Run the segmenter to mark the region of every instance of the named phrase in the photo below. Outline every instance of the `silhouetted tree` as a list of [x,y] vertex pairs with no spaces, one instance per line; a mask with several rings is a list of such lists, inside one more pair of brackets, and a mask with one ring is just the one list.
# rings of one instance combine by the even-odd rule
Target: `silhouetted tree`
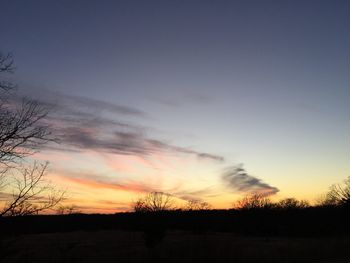
[[59,207],[55,209],[57,215],[65,215],[80,214],[81,212],[76,205],[63,205],[59,206]]
[[331,186],[329,191],[326,196],[326,203],[332,205],[349,206],[350,208],[350,176],[344,181],[343,185],[339,184],[335,184]]
[[208,203],[204,201],[193,199],[192,200],[188,200],[186,206],[185,205],[185,210],[190,210],[188,211],[195,210],[207,210],[211,209],[211,205]]
[[157,212],[162,211],[171,210],[175,208],[174,204],[174,200],[172,196],[169,194],[161,192],[152,192],[147,194],[143,197],[138,198],[133,204],[133,208],[135,212]]
[[55,189],[50,183],[45,181],[44,177],[47,167],[47,163],[43,165],[37,165],[35,162],[32,167],[23,169],[18,173],[20,174],[12,176],[13,182],[8,184],[12,190],[10,197],[0,212],[0,216],[18,216],[38,214],[40,212],[54,207],[64,199],[64,191]]
[[15,102],[3,102],[0,106],[0,165],[6,167],[14,163],[18,163],[21,159],[38,150],[40,146],[52,140],[48,125],[43,124],[43,119],[48,115],[48,110],[37,102],[29,100],[23,100],[20,105],[16,105]]
[[315,206],[318,207],[326,207],[335,206],[334,201],[329,200],[328,197],[328,193],[323,193],[325,194],[320,194],[315,200]]
[[15,85],[7,81],[3,81],[2,77],[9,73],[13,73],[13,58],[11,54],[4,55],[0,52],[0,165],[4,168],[12,163],[17,162],[22,158],[34,152],[43,144],[53,139],[52,138],[48,125],[44,125],[44,120],[48,113],[48,109],[41,104],[33,100],[25,99],[20,99],[14,94],[9,93],[14,89]]
[[233,205],[233,208],[241,210],[260,209],[264,209],[271,208],[274,206],[270,199],[267,196],[256,193],[243,197],[241,200],[236,201]]
[[149,250],[149,261],[155,262],[157,258],[156,252],[154,249],[163,239],[165,236],[167,227],[166,220],[163,213],[159,213],[166,211],[175,209],[174,202],[174,198],[169,194],[161,192],[151,192],[142,197],[138,198],[133,204],[133,208],[136,213],[144,213],[143,229],[145,245]]
[[276,204],[276,208],[283,209],[299,209],[306,208],[310,206],[308,202],[304,200],[298,200],[295,198],[286,198],[281,200],[277,203]]
[[43,105],[34,100],[24,99],[20,99],[12,93],[15,85],[7,81],[2,81],[3,74],[13,73],[13,58],[11,54],[4,55],[0,52],[0,160],[0,188],[1,194],[7,198],[5,204],[0,212],[0,216],[10,216],[34,214],[53,207],[63,200],[64,191],[58,190],[44,180],[44,175],[48,164],[39,165],[35,163],[30,167],[22,162],[25,157],[39,150],[42,145],[53,140],[49,127],[44,121],[48,113],[48,109]]

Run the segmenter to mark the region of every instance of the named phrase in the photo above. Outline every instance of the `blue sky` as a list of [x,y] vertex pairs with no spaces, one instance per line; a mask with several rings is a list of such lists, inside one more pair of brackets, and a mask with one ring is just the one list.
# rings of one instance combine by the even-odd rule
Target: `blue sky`
[[[201,174],[213,184],[220,184],[222,169],[242,162],[248,173],[278,188],[281,196],[294,195],[301,198],[309,198],[327,190],[329,184],[338,182],[350,175],[349,159],[350,149],[350,105],[350,50],[349,18],[350,4],[346,1],[56,1],[2,1],[1,52],[13,52],[17,67],[16,74],[12,77],[21,91],[44,100],[57,96],[56,101],[65,96],[91,99],[137,109],[143,115],[123,114],[99,108],[99,115],[137,126],[143,137],[165,142],[173,147],[183,147],[199,153],[206,153],[223,157],[224,161],[219,164],[208,160],[198,163],[192,159],[187,169],[195,174]],[[131,179],[136,176],[139,184],[147,184],[145,176],[124,174]],[[190,188],[185,182],[189,179],[191,185],[196,185],[195,175],[188,179],[178,179],[184,187]],[[161,178],[168,176],[169,168],[163,168]]]

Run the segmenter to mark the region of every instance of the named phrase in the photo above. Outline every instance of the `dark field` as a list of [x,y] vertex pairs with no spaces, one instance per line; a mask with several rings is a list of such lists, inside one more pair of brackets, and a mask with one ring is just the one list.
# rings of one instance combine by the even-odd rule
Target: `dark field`
[[126,213],[111,215],[74,215],[52,216],[34,216],[7,218],[0,218],[1,238],[1,262],[162,262],[319,262],[350,262],[350,244],[349,209],[321,208],[308,208],[284,211],[262,210],[241,211],[227,210],[193,211],[194,212],[172,211],[157,213]]
[[216,233],[196,234],[180,231],[168,231],[162,242],[152,248],[146,248],[143,232],[120,231],[112,230],[110,231],[80,231],[65,233],[53,233],[21,235],[3,240],[2,262],[126,262],[249,262],[350,262],[350,238],[299,238],[243,237],[228,233]]

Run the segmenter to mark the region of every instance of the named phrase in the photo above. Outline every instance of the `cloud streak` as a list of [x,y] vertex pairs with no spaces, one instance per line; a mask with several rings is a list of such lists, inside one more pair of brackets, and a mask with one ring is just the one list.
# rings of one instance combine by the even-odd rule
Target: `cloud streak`
[[237,166],[233,166],[225,169],[224,173],[222,174],[222,178],[224,181],[231,189],[240,193],[245,193],[247,194],[256,193],[268,196],[269,195],[273,195],[280,191],[279,189],[264,182],[262,180],[248,174],[242,166],[241,164]]
[[142,117],[147,115],[142,111],[136,108],[120,105],[115,104],[100,100],[84,97],[61,95],[61,99],[62,98],[65,105],[70,105],[70,106],[74,105],[75,107],[82,108],[87,108],[91,109],[92,108],[96,111],[108,111],[112,113],[115,113],[125,115],[134,116],[138,116]]
[[144,184],[129,181],[119,182],[119,181],[109,177],[101,175],[90,173],[83,173],[58,171],[58,176],[64,180],[77,184],[84,187],[96,189],[109,189],[111,190],[122,191],[139,193],[150,192],[154,190]]
[[124,120],[125,118],[130,119],[130,117],[138,118],[147,116],[147,114],[140,110],[135,108],[116,105],[110,103],[88,98],[48,93],[47,98],[41,101],[43,104],[53,109],[48,120],[55,133],[60,139],[61,145],[47,145],[47,149],[65,151],[75,151],[92,150],[121,155],[132,155],[142,157],[150,156],[158,153],[173,154],[185,154],[194,156],[200,159],[205,159],[220,162],[225,161],[222,156],[204,152],[197,151],[191,148],[178,146],[168,142],[146,136],[147,128],[136,124],[132,124]]
[[[100,151],[113,154],[126,155],[133,155],[141,157],[151,156],[152,155],[161,152],[171,154],[187,154],[195,156],[200,159],[207,159],[220,162],[225,161],[222,156],[201,152],[199,152],[189,148],[176,146],[159,140],[151,139],[145,136],[141,132],[127,131],[115,131],[111,134],[95,127],[95,128],[81,126],[79,127],[73,126],[75,127],[64,127],[60,128],[60,132],[62,135],[62,143],[70,146],[76,149],[85,150],[91,150]],[[65,148],[65,150],[74,150]]]
[[50,91],[45,89],[34,89],[30,94],[22,93],[22,96],[31,98],[36,100],[42,104],[59,111],[60,113],[64,112],[70,115],[74,113],[85,116],[95,112],[101,113],[102,112],[106,112],[115,114],[120,115],[140,117],[146,117],[146,113],[137,108],[113,103],[97,99],[80,96],[76,96],[64,94],[57,92]]
[[213,191],[212,187],[208,187],[206,188],[205,188],[197,190],[188,190],[190,191],[185,190],[177,191],[173,193],[173,195],[181,199],[186,201],[195,200],[200,201],[204,201],[204,198],[212,197],[220,195]]

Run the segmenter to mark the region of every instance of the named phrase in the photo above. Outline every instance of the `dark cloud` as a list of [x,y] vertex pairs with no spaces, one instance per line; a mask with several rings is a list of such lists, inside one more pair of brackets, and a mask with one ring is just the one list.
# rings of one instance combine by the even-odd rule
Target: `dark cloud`
[[190,154],[196,156],[201,159],[210,159],[216,161],[222,161],[225,159],[221,156],[199,152],[188,148],[176,146],[170,144],[162,141],[148,138],[141,132],[129,131],[115,131],[111,134],[99,129],[92,129],[88,127],[81,126],[79,127],[68,127],[61,130],[63,135],[62,139],[63,143],[70,145],[76,148],[100,151],[123,155],[127,155],[148,156],[160,152],[175,153]]
[[206,153],[196,153],[199,158],[207,158],[219,161],[224,161],[224,157],[217,155],[210,154]]
[[[221,162],[225,159],[221,156],[194,150],[190,148],[177,146],[167,142],[148,137],[144,134],[150,129],[125,120],[130,120],[130,117],[148,117],[144,112],[135,108],[117,105],[99,100],[82,97],[64,95],[47,91],[42,91],[39,102],[51,110],[47,121],[51,126],[56,136],[59,138],[60,144],[56,145],[51,144],[45,149],[65,151],[90,150],[101,151],[115,154],[126,155],[134,155],[144,157],[161,152],[171,154],[187,154],[195,156],[200,159],[207,159]],[[132,121],[137,122],[137,118]]]
[[175,196],[183,200],[187,201],[194,200],[199,201],[203,201],[204,199],[205,198],[217,196],[219,194],[214,194],[214,189],[211,187],[207,187],[202,189],[196,190],[186,190],[176,191],[172,193]]
[[264,195],[272,195],[278,193],[279,189],[268,184],[263,182],[262,180],[248,174],[242,166],[241,164],[236,166],[230,167],[225,170],[221,178],[227,183],[229,187],[235,191],[243,193],[258,193]]
[[[125,136],[119,136],[117,132],[113,135],[101,134],[104,132],[94,129],[89,131],[88,127],[69,127],[64,129],[62,141],[65,144],[67,144],[76,148],[93,150],[106,152],[124,155],[145,155],[148,153],[146,148],[141,144],[137,144],[142,142],[140,137],[133,139],[126,139]],[[135,134],[130,133],[130,137]]]
[[191,154],[196,156],[201,159],[210,159],[221,162],[224,161],[224,157],[217,155],[201,152],[196,151],[189,148],[181,147],[172,145],[165,142],[159,141],[160,140],[147,139],[147,142],[159,149],[162,149],[175,152],[187,154]]
[[70,115],[74,112],[80,115],[86,115],[91,113],[102,112],[107,112],[119,115],[133,116],[138,117],[145,117],[146,113],[139,109],[130,106],[120,105],[97,99],[80,96],[74,96],[51,91],[46,89],[34,88],[29,94],[25,91],[21,91],[21,97],[28,97],[34,99],[38,101],[42,104],[49,107],[60,111],[60,113],[65,112]]

